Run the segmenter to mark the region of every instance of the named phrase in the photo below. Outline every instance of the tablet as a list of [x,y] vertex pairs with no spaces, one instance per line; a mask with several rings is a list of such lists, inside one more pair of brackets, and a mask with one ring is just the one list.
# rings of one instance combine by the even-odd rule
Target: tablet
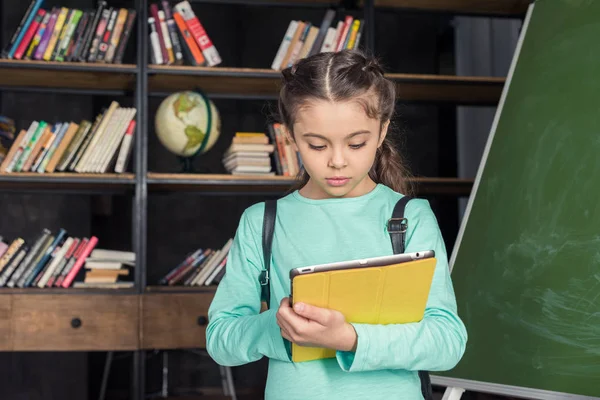
[[295,268],[290,271],[290,279],[293,280],[296,276],[313,273],[356,268],[375,267],[398,264],[406,262],[435,257],[435,252],[432,250],[428,250],[424,251],[398,254],[353,260],[329,263],[303,267]]
[[[432,250],[418,252],[301,267],[290,271],[291,281],[290,303],[303,302],[316,306],[336,310],[342,313],[348,322],[367,324],[399,324],[419,322],[424,316],[437,261]],[[302,362],[335,357],[336,352],[332,349],[305,347],[291,343],[292,362]]]

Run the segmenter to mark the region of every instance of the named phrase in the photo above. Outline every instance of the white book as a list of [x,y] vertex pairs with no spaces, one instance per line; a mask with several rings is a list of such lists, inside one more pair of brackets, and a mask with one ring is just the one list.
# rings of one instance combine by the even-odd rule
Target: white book
[[291,41],[296,30],[298,26],[298,21],[292,20],[290,22],[282,40],[282,41],[271,66],[271,69],[279,70],[282,62],[289,48]]

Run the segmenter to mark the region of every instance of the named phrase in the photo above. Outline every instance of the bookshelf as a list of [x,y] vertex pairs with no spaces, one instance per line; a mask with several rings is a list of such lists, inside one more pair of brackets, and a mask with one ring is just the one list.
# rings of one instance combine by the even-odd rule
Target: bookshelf
[[[270,69],[228,68],[219,68],[184,66],[150,66],[148,70],[148,88],[150,95],[157,95],[197,87],[201,88],[210,96],[214,98],[222,97],[229,98],[260,98],[276,99],[279,89],[279,73]],[[398,101],[425,102],[450,102],[454,103],[486,105],[493,104],[499,100],[504,82],[504,78],[484,77],[470,77],[435,75],[390,73],[386,76],[398,84]]]
[[[180,90],[199,88],[215,99],[253,100],[274,100],[277,95],[280,73],[266,68],[167,66],[150,65],[148,61],[148,25],[138,22],[147,20],[149,0],[136,0],[129,3],[138,11],[135,33],[127,47],[131,52],[126,64],[88,64],[72,62],[19,61],[0,59],[0,92],[59,93],[87,96],[129,96],[138,111],[133,154],[129,171],[123,174],[33,173],[0,173],[0,192],[66,192],[89,195],[125,195],[131,198],[131,244],[137,258],[134,289],[42,289],[0,288],[0,343],[5,351],[69,351],[126,350],[135,352],[132,368],[132,399],[141,400],[145,395],[145,350],[202,347],[208,306],[216,287],[159,286],[147,280],[147,270],[154,267],[147,257],[148,201],[150,196],[174,193],[229,196],[280,196],[294,183],[290,177],[238,176],[219,174],[185,174],[149,170],[148,138],[152,122],[149,102]],[[395,81],[399,89],[398,101],[427,104],[494,105],[499,100],[505,80],[501,78],[389,72],[388,77]],[[520,18],[530,1],[521,0],[367,0],[350,4],[363,12],[368,25],[373,24],[374,10],[380,8],[426,13],[452,13],[470,15],[496,15]],[[418,195],[450,197],[468,197],[473,184],[472,180],[443,177],[417,177],[412,180]],[[239,5],[323,8],[340,3],[330,0],[193,0],[195,10],[206,3]],[[44,324],[53,326],[50,331],[43,329]],[[100,303],[103,307],[91,312]],[[372,43],[372,37],[363,43]],[[65,336],[75,340],[60,339]]]
[[49,62],[33,60],[24,61],[16,60],[0,59],[0,88],[13,90],[34,89],[38,92],[42,89],[57,91],[55,89],[75,89],[80,93],[87,90],[92,94],[120,95],[127,91],[132,92],[135,88],[138,69],[136,65],[92,64],[87,64],[72,62]]
[[441,12],[470,15],[501,16],[521,16],[526,12],[527,7],[531,0],[374,0],[375,7],[380,8],[399,8],[424,12]]

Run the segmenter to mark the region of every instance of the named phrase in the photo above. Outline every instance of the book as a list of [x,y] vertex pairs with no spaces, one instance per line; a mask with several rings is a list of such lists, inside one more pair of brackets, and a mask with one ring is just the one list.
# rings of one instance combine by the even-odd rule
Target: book
[[65,61],[82,62],[121,63],[128,43],[137,13],[135,9],[111,7],[105,0],[98,1],[95,10],[80,9],[64,6],[55,6],[43,8],[44,0],[32,0],[19,25],[13,33],[9,43],[2,51],[1,57],[8,59],[20,59],[61,62]]

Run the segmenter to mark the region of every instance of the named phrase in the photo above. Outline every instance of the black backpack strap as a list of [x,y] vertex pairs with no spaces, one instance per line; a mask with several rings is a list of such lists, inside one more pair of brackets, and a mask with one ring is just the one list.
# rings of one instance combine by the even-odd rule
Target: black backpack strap
[[406,204],[412,198],[408,196],[403,196],[396,204],[393,211],[392,216],[388,221],[387,227],[392,243],[394,254],[400,254],[405,252],[405,238],[408,225],[408,220],[404,217]]
[[270,271],[271,249],[275,224],[277,205],[277,200],[266,200],[263,221],[262,244],[264,260],[264,268],[261,272],[259,280],[261,285],[261,301],[266,303],[266,308],[268,309],[270,305]]
[[[388,221],[387,227],[391,240],[394,254],[400,254],[405,252],[405,244],[406,234],[408,227],[408,221],[405,217],[405,209],[407,204],[412,198],[408,196],[403,196],[396,204],[393,211],[392,216]],[[418,373],[420,380],[422,394],[425,400],[433,400],[433,394],[431,382],[429,374],[427,371],[419,371]]]

